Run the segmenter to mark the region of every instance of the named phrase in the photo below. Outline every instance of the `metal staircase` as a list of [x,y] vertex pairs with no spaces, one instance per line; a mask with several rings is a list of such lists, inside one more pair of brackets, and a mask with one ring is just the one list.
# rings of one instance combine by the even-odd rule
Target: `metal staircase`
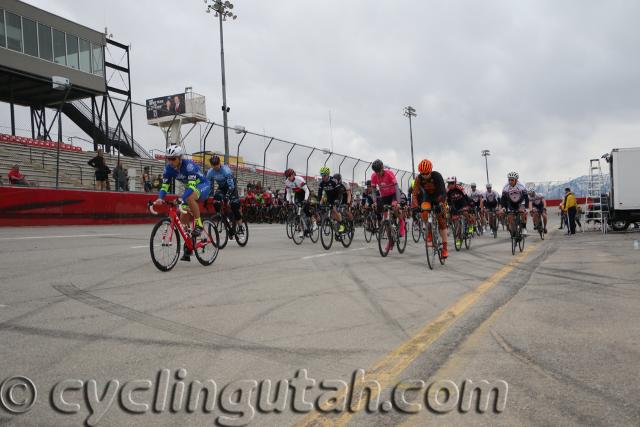
[[151,156],[144,147],[134,140],[130,134],[123,130],[114,128],[110,126],[108,130],[105,122],[96,116],[96,123],[92,118],[92,111],[91,107],[81,100],[77,100],[63,104],[62,112],[66,115],[88,135],[92,138],[99,144],[111,145],[115,147],[125,156],[146,158],[151,160]]
[[587,205],[587,211],[586,224],[590,225],[591,229],[595,230],[599,230],[603,233],[607,233],[607,222],[608,202],[606,194],[603,193],[605,189],[604,184],[604,178],[600,163],[600,159],[590,159],[588,190],[586,203]]

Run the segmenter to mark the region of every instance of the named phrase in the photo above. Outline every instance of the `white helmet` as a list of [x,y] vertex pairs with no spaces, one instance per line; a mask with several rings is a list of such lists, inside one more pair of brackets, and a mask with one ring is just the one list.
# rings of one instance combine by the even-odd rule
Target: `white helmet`
[[448,177],[446,181],[448,183],[457,183],[457,178],[454,176],[450,176],[452,177]]
[[170,145],[167,150],[166,152],[166,156],[169,157],[181,157],[184,153],[184,151],[182,147],[178,145]]
[[492,184],[491,183],[487,183],[486,186],[487,189],[492,188]]
[[470,183],[471,188],[472,187],[476,187],[477,186],[475,182],[471,182],[473,183]]
[[508,179],[513,179],[518,180],[519,178],[519,174],[517,172],[513,171],[508,173]]

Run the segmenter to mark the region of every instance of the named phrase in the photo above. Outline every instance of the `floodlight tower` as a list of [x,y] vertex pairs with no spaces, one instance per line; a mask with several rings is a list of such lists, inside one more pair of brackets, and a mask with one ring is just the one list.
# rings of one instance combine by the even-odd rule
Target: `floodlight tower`
[[414,150],[413,146],[412,127],[412,123],[411,118],[417,116],[415,108],[414,109],[412,106],[408,106],[404,108],[404,115],[409,118],[410,131],[411,151],[412,174],[412,175],[415,179],[415,171]]
[[204,0],[205,5],[207,5],[206,13],[210,13],[213,9],[215,17],[219,18],[220,45],[221,64],[222,86],[223,103],[222,108],[223,114],[224,136],[225,148],[224,163],[228,165],[229,159],[229,148],[228,125],[227,113],[230,111],[226,101],[226,89],[225,70],[224,55],[223,32],[223,21],[226,21],[228,17],[233,20],[237,19],[237,15],[231,12],[234,6],[231,2],[219,0]]
[[486,149],[481,151],[481,155],[485,158],[486,176],[487,180],[486,182],[487,184],[490,183],[488,171],[488,164],[487,157],[490,156],[490,150],[489,150]]

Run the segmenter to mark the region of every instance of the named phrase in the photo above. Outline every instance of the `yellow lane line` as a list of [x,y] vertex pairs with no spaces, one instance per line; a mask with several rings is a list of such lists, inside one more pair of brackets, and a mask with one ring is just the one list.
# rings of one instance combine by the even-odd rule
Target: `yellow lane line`
[[[372,366],[366,370],[366,376],[368,380],[377,380],[383,389],[393,384],[404,370],[425,351],[459,318],[488,291],[495,286],[506,276],[517,267],[540,242],[536,242],[514,257],[508,263],[495,273],[443,311],[414,335],[394,350],[383,357]],[[308,427],[323,426],[345,426],[351,418],[365,406],[361,404],[358,410],[351,412],[347,410],[339,414],[319,412],[310,413],[295,425]],[[337,402],[343,402],[347,395],[343,391],[337,398]],[[334,401],[331,407],[340,407]],[[325,407],[320,409],[328,410],[330,406]]]

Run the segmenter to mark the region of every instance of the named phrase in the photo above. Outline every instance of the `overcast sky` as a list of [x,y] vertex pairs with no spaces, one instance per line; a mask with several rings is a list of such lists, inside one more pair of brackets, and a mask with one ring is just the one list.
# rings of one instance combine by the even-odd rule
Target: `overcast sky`
[[[640,146],[640,24],[640,2],[633,0],[468,0],[464,1],[394,0],[323,0],[235,0],[236,21],[225,23],[225,54],[231,125],[242,124],[249,130],[319,147],[331,146],[329,114],[331,110],[335,151],[371,160],[377,157],[398,167],[411,169],[408,120],[402,115],[403,106],[412,105],[418,110],[413,129],[416,162],[427,156],[443,174],[481,183],[486,181],[481,149],[490,149],[489,170],[492,181],[502,185],[509,170],[518,170],[524,181],[560,180],[588,173],[588,160],[617,147]],[[206,15],[203,1],[126,1],[28,0],[32,4],[101,31],[107,27],[117,41],[132,45],[131,59],[133,98],[138,101],[182,91],[186,85],[206,96],[209,118],[221,123],[219,36],[213,15]]]

